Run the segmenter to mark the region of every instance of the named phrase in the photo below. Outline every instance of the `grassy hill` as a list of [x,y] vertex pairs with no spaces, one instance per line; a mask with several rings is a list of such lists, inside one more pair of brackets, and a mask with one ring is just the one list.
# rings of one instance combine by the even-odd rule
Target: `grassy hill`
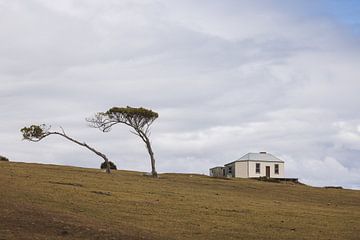
[[0,240],[25,239],[188,239],[360,239],[360,191],[350,190],[316,188],[300,185],[271,183],[245,179],[217,179],[199,175],[179,174],[161,174],[159,180],[147,177],[138,172],[114,171],[110,176],[99,170],[49,165],[0,162]]

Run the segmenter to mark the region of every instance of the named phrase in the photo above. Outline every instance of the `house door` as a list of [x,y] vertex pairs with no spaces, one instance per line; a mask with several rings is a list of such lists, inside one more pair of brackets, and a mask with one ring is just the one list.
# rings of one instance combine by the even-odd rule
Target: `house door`
[[266,166],[266,177],[269,178],[270,178],[270,166]]

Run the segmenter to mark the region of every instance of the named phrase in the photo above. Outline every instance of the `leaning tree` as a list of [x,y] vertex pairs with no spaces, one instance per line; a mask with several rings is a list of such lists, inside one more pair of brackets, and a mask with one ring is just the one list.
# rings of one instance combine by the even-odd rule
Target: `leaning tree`
[[140,137],[145,144],[148,152],[150,156],[152,171],[152,176],[157,178],[157,173],[155,167],[155,160],[154,155],[149,137],[150,135],[150,127],[153,122],[157,119],[159,115],[155,112],[151,110],[140,107],[140,108],[128,107],[114,107],[105,112],[99,112],[92,118],[87,119],[91,127],[97,128],[104,132],[109,132],[113,126],[120,123],[128,126],[132,128],[131,133],[132,133]]
[[70,138],[60,126],[62,132],[50,131],[51,127],[44,124],[40,125],[32,125],[29,127],[25,127],[21,129],[22,135],[23,133],[23,138],[24,140],[28,140],[34,142],[38,142],[47,137],[51,135],[58,135],[63,137],[70,141],[86,148],[94,153],[99,156],[103,158],[106,164],[106,172],[110,174],[110,166],[109,161],[105,154],[102,153],[98,151],[84,142],[83,143],[76,140],[71,137]]

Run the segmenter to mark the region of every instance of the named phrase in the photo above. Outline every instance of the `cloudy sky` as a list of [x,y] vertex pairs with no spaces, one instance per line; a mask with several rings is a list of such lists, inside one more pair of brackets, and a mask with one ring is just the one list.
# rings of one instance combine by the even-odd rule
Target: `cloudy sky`
[[0,0],[0,154],[16,161],[59,164],[98,168],[102,160],[87,150],[54,136],[37,143],[24,142],[18,129],[34,123],[50,123],[55,131],[60,125],[72,136],[89,144],[104,152],[120,169],[150,171],[150,162],[143,143],[124,126],[117,126],[108,134],[89,127],[84,119],[114,106],[142,106],[158,112],[160,116],[153,124],[152,141],[159,172],[187,172],[208,174],[208,168],[230,162],[249,152],[267,151],[285,160],[286,177],[298,177],[301,181],[315,186],[338,185],[360,189],[360,15],[359,1],[272,1],[202,0],[196,1],[154,0],[58,0]]

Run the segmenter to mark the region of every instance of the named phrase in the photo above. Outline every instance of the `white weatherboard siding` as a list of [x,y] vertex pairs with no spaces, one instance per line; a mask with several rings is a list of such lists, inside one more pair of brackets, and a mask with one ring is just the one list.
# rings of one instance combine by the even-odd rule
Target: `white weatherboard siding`
[[[248,177],[252,178],[257,177],[261,177],[266,176],[266,166],[270,166],[270,177],[273,178],[283,178],[285,177],[284,172],[284,163],[282,162],[277,162],[259,161],[248,161],[249,165],[249,173]],[[260,173],[256,173],[256,163],[260,163]],[[279,174],[275,174],[275,164],[278,164],[279,166]]]
[[249,173],[248,165],[248,161],[244,162],[235,162],[235,177],[246,178],[248,178],[248,171]]
[[[283,161],[271,154],[264,152],[258,153],[249,153],[245,155],[237,160],[233,162],[226,164],[224,168],[224,177],[252,178],[265,177],[266,175],[266,168],[269,167],[270,169],[270,178],[285,178],[284,169],[284,161]],[[256,173],[256,164],[260,164],[260,172]],[[277,175],[275,172],[275,166],[278,165],[278,171]]]

